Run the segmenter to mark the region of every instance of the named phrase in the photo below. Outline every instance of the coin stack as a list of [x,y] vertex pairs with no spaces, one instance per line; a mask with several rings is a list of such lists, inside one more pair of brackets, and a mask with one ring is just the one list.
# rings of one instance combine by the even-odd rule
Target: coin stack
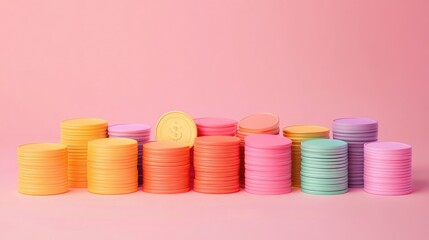
[[365,144],[364,149],[364,190],[369,193],[381,195],[404,195],[412,192],[412,175],[411,171],[412,163],[412,149],[410,145],[397,142],[373,142]]
[[23,194],[32,195],[51,195],[64,193],[68,191],[67,148],[65,145],[53,143],[36,143],[32,144],[27,144],[19,146],[17,151],[18,159],[18,191]]
[[375,120],[364,118],[341,118],[333,120],[333,138],[344,141],[348,142],[348,156],[349,170],[348,174],[349,178],[349,187],[351,188],[356,187],[360,188],[364,186],[363,174],[364,170],[364,144],[368,142],[372,142],[377,141],[378,135],[378,122]]
[[176,142],[149,142],[143,145],[143,178],[144,176],[143,185],[143,191],[151,193],[165,194],[182,193],[190,191],[190,149],[188,145],[183,144]]
[[292,142],[290,139],[277,135],[258,134],[245,137],[245,191],[254,194],[268,195],[285,194],[291,192],[291,146]]
[[195,122],[197,127],[198,135],[199,136],[236,136],[237,128],[237,121],[232,119],[215,117],[207,117],[203,118],[198,118],[194,119]]
[[138,146],[136,140],[124,138],[105,138],[103,139],[97,139],[88,142],[88,161],[87,165],[88,181],[88,191],[97,194],[123,194],[135,192],[138,188],[137,158]]
[[69,187],[74,188],[82,188],[87,187],[87,149],[88,141],[101,138],[107,138],[107,121],[102,119],[94,118],[77,118],[63,121],[61,124],[61,143],[67,145],[68,149],[68,169]]
[[301,167],[301,191],[307,193],[321,195],[332,195],[346,193],[348,190],[348,176],[347,143],[343,141],[330,139],[314,139],[312,140],[303,141],[301,147],[302,154]]
[[240,184],[243,188],[245,184],[245,169],[244,165],[245,163],[244,140],[246,136],[257,134],[267,134],[278,135],[280,131],[279,126],[279,118],[277,115],[270,113],[257,113],[248,116],[240,120],[238,124],[238,128],[237,135],[241,140],[240,147],[241,145],[240,152]]
[[283,129],[283,135],[288,138],[292,140],[292,187],[300,187],[301,165],[301,141],[317,138],[329,138],[329,129],[325,127],[308,125],[298,125],[294,126],[290,126]]
[[194,190],[201,193],[222,194],[238,192],[240,189],[239,178],[240,156],[240,138],[229,136],[204,136],[196,138],[194,148],[194,165],[195,169]]
[[116,125],[112,125],[108,127],[108,132],[109,138],[128,138],[136,140],[138,144],[138,163],[137,165],[139,177],[138,178],[138,183],[141,187],[143,179],[142,160],[143,144],[150,141],[150,131],[151,129],[149,125],[141,124],[118,124]]

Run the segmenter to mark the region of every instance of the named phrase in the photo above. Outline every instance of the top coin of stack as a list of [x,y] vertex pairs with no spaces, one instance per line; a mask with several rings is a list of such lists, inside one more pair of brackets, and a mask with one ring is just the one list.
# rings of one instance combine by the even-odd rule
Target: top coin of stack
[[258,113],[247,116],[239,121],[238,125],[237,136],[241,139],[240,168],[240,183],[243,188],[244,186],[245,176],[244,155],[245,157],[244,150],[244,141],[245,137],[250,135],[257,134],[267,134],[278,135],[280,131],[279,124],[279,118],[277,115],[270,113]]
[[95,118],[77,118],[63,121],[61,124],[61,143],[67,145],[68,149],[68,169],[69,187],[74,188],[87,187],[87,149],[88,141],[101,138],[107,138],[107,128],[108,124],[106,120]]
[[308,125],[297,125],[295,126],[291,126],[283,128],[283,135],[288,138],[292,140],[292,186],[296,187],[300,187],[301,160],[301,141],[317,138],[329,138],[329,129],[325,127]]

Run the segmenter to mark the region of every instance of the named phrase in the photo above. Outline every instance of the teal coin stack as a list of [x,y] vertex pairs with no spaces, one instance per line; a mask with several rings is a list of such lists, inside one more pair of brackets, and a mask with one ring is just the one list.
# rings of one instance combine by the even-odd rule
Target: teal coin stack
[[301,142],[301,190],[306,193],[320,195],[332,195],[346,193],[348,190],[348,146],[346,142],[340,140],[326,139],[314,139]]

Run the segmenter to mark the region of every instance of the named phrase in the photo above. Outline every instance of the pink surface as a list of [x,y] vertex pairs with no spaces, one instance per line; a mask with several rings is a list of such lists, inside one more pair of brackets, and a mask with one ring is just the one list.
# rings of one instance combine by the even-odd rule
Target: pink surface
[[[429,164],[427,151],[429,127],[428,103],[429,55],[429,3],[423,0],[407,1],[330,1],[238,1],[134,1],[17,1],[0,1],[0,107],[1,111],[0,166],[0,239],[65,239],[162,238],[188,239],[195,238],[276,239],[314,237],[320,239],[343,238],[428,239],[427,220],[429,216]],[[281,125],[312,124],[330,127],[333,119],[343,117],[368,117],[379,121],[379,140],[409,143],[413,148],[413,194],[399,197],[374,196],[357,189],[341,196],[312,196],[296,191],[282,196],[255,196],[244,192],[228,195],[205,195],[192,192],[178,195],[153,195],[140,192],[121,196],[102,196],[89,194],[84,190],[74,190],[64,195],[48,197],[30,197],[17,194],[16,181],[16,146],[21,143],[59,140],[59,124],[61,120],[76,117],[97,117],[108,119],[110,124],[131,122],[154,124],[163,113],[175,109],[185,111],[195,117],[218,116],[236,119],[258,112],[272,112],[280,116]]]

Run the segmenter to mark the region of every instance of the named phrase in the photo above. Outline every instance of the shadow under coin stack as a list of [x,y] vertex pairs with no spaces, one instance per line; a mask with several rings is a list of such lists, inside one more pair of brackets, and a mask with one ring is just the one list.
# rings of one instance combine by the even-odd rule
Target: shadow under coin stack
[[292,187],[300,187],[301,165],[301,142],[307,140],[318,138],[329,138],[329,129],[325,127],[320,126],[304,125],[298,125],[294,126],[288,126],[283,129],[283,135],[288,138],[292,140]]
[[65,145],[53,143],[36,143],[32,144],[26,144],[18,147],[18,191],[23,194],[32,195],[51,195],[64,193],[68,191],[67,148]]
[[204,117],[206,118],[197,118],[193,120],[195,121],[197,128],[198,136],[236,136],[237,130],[237,121],[232,119],[224,118],[208,117]]
[[175,142],[150,142],[143,145],[143,191],[150,193],[167,194],[182,193],[190,191],[190,149],[188,145]]
[[333,138],[344,141],[348,142],[348,152],[349,170],[348,174],[349,178],[349,188],[360,188],[364,186],[363,174],[364,168],[364,144],[368,142],[372,142],[377,141],[378,135],[378,122],[375,120],[364,118],[342,118],[333,120]]
[[302,154],[301,167],[301,191],[307,193],[321,195],[330,195],[346,193],[348,190],[348,171],[347,148],[347,143],[339,140],[325,139],[315,139],[311,140],[303,141],[301,147]]
[[259,134],[245,137],[245,191],[254,194],[268,195],[285,194],[291,192],[291,140],[282,136],[274,135]]
[[151,129],[149,125],[141,124],[115,124],[117,125],[112,125],[108,127],[108,132],[109,138],[128,138],[136,140],[138,144],[138,162],[137,166],[138,170],[138,183],[140,187],[142,185],[143,177],[142,162],[142,158],[143,144],[150,141],[150,131]]
[[280,131],[279,126],[279,118],[277,115],[270,113],[257,113],[248,116],[240,120],[238,124],[237,137],[241,138],[240,159],[240,184],[243,188],[245,185],[245,166],[244,168],[245,161],[244,156],[245,158],[244,147],[244,140],[246,136],[257,134],[265,134],[278,135]]
[[374,142],[365,144],[364,149],[364,190],[369,193],[381,195],[405,195],[412,192],[412,175],[411,171],[412,163],[412,149],[410,145],[397,142]]
[[240,138],[229,136],[204,136],[195,138],[194,151],[194,166],[195,170],[194,191],[202,193],[217,194],[224,194],[238,192],[240,189],[239,179],[240,157]]
[[61,124],[61,143],[67,145],[68,149],[68,171],[69,187],[74,188],[82,188],[87,187],[87,151],[88,141],[101,138],[107,138],[107,126],[108,124],[106,120],[95,118],[77,118],[63,121]]
[[138,150],[137,141],[125,138],[107,138],[103,139],[99,139],[88,142],[88,161],[87,165],[88,177],[88,191],[97,194],[123,194],[136,192],[138,188],[137,157],[137,152]]

